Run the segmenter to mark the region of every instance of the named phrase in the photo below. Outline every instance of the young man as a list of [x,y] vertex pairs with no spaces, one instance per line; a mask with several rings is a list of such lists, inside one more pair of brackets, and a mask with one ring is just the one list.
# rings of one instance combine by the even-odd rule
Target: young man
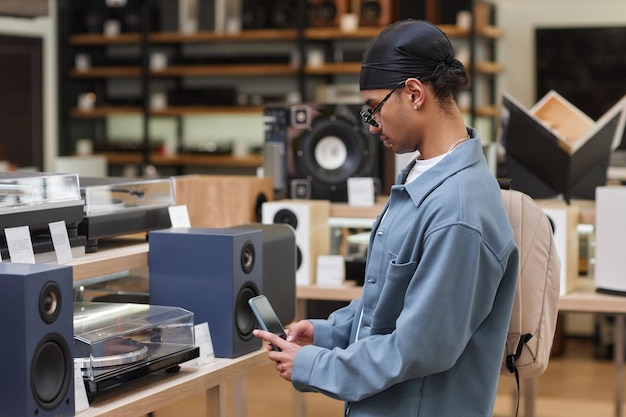
[[426,21],[408,20],[391,24],[373,40],[364,54],[360,80],[362,95],[369,108],[361,113],[365,123],[396,153],[417,152],[418,156],[402,173],[391,190],[387,205],[373,226],[368,252],[365,281],[361,297],[330,315],[327,320],[303,320],[290,327],[286,341],[262,331],[254,331],[258,336],[283,350],[268,353],[280,375],[300,390],[317,392],[346,401],[346,416],[492,417],[500,369],[517,279],[518,254],[497,181],[487,167],[478,133],[466,126],[453,96],[469,82],[465,68],[454,56],[450,41],[441,30]]

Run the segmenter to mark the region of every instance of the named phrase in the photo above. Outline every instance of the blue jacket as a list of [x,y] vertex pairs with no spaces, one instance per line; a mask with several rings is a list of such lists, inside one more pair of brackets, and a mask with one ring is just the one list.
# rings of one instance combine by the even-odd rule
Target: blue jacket
[[470,128],[472,138],[460,146],[410,184],[403,184],[410,167],[404,170],[391,190],[385,216],[379,216],[373,226],[368,254],[365,281],[362,296],[334,313],[326,320],[314,320],[314,344],[302,348],[297,354],[292,373],[292,383],[297,390],[318,392],[344,401],[351,417],[371,416],[398,417],[492,417],[499,375],[517,279],[518,253],[496,179],[487,167],[477,133]]

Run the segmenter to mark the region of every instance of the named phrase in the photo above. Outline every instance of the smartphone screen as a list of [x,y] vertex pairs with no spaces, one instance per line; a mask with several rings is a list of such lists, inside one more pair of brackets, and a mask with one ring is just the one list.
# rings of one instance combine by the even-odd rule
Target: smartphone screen
[[[250,306],[262,329],[275,334],[284,339],[286,335],[285,331],[278,317],[266,296],[260,294],[259,296],[253,297],[248,300]],[[275,346],[274,349],[278,349]]]

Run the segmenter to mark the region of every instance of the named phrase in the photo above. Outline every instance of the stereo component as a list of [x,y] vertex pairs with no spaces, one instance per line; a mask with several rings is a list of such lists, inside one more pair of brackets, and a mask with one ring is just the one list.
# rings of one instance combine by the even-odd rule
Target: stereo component
[[2,415],[32,417],[64,417],[74,416],[75,406],[74,391],[73,306],[72,267],[44,264],[0,263],[0,315],[3,319],[3,341],[0,345],[0,356],[4,358],[0,369],[5,379],[4,385],[0,392],[0,403],[2,407]]
[[297,255],[296,284],[301,285],[309,285],[315,283],[317,256],[330,254],[330,229],[328,225],[328,221],[330,214],[330,202],[326,200],[281,200],[277,201],[264,203],[262,207],[262,223],[267,224],[288,224],[295,230]]
[[324,199],[332,201],[347,201],[347,179],[351,177],[374,177],[380,184],[382,176],[383,146],[377,136],[371,134],[359,115],[362,105],[348,104],[315,104],[310,103],[292,105],[284,107],[266,107],[265,112],[265,173],[273,178],[276,198],[301,198],[290,193],[290,183],[294,180],[310,180],[310,198],[315,199]]
[[151,232],[149,238],[150,263],[149,267],[150,285],[150,303],[155,305],[178,306],[194,312],[194,324],[208,323],[216,357],[233,358],[261,348],[261,340],[253,336],[256,320],[246,301],[263,292],[263,236],[261,230],[202,228],[173,228]]

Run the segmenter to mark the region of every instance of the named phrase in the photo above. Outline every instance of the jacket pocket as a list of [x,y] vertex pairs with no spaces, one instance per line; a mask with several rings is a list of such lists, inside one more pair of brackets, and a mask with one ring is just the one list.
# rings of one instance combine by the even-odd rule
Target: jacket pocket
[[411,262],[401,264],[397,264],[394,257],[389,263],[382,290],[373,315],[372,324],[372,334],[384,334],[391,333],[396,327],[396,321],[404,306],[404,300],[406,291],[417,268],[417,263]]

